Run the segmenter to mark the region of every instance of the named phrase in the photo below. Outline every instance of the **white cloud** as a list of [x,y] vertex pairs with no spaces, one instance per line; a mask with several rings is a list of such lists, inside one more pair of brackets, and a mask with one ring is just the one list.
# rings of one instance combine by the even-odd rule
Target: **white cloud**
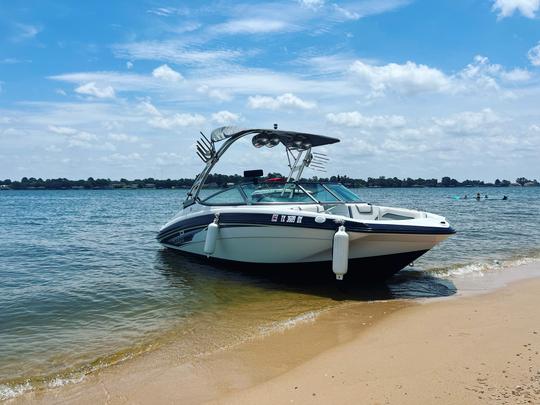
[[42,30],[41,27],[35,26],[36,25],[24,24],[15,24],[16,27],[18,32],[17,33],[13,40],[17,42],[32,39]]
[[23,60],[16,58],[5,58],[1,60],[0,59],[0,64],[9,64],[7,65],[15,64],[26,63],[30,63],[33,61],[29,60]]
[[217,123],[221,125],[224,125],[236,122],[240,120],[240,115],[230,112],[226,110],[224,110],[212,114],[212,120]]
[[421,64],[420,65],[409,61],[403,64],[390,63],[386,65],[378,66],[373,65],[357,60],[351,65],[350,70],[356,77],[364,82],[371,88],[373,96],[379,96],[383,95],[387,92],[396,92],[408,94],[412,94],[422,92],[435,92],[446,91],[451,87],[450,78],[441,71]]
[[445,132],[456,134],[475,134],[490,133],[493,129],[498,130],[497,125],[504,121],[503,119],[490,109],[486,108],[478,112],[473,112],[467,111],[455,114],[447,118],[439,119],[434,119],[435,124]]
[[540,7],[540,0],[495,0],[492,9],[494,12],[498,12],[498,18],[500,19],[511,16],[516,12],[520,12],[524,16],[528,18],[534,18],[536,13]]
[[357,20],[363,16],[359,13],[342,7],[336,4],[333,4],[334,9],[337,13],[340,16],[346,20]]
[[205,117],[199,114],[177,113],[169,116],[157,116],[149,120],[148,123],[152,126],[163,129],[170,129],[178,127],[195,126],[199,126],[203,125],[206,121]]
[[540,41],[537,45],[529,50],[527,55],[530,62],[533,66],[540,66]]
[[303,100],[291,93],[286,93],[276,97],[264,96],[257,95],[248,97],[248,106],[253,109],[268,109],[272,110],[293,108],[291,109],[312,109],[317,105],[313,102]]
[[51,125],[48,126],[49,131],[53,132],[57,134],[66,135],[72,135],[77,133],[79,131],[78,130],[73,128],[67,127],[62,127]]
[[105,156],[100,158],[101,161],[109,163],[127,163],[136,161],[140,161],[142,158],[140,154],[135,152],[136,153],[127,154],[123,154],[115,153],[111,155]]
[[325,4],[325,0],[297,0],[301,5],[307,8],[313,9],[317,9],[321,7]]
[[114,141],[134,143],[139,141],[139,138],[136,136],[131,136],[124,133],[109,133],[108,138]]
[[501,72],[501,78],[508,81],[513,82],[522,82],[530,80],[532,77],[531,73],[528,70],[519,68],[516,68],[509,71],[505,71]]
[[135,42],[123,44],[117,44],[113,46],[113,52],[117,57],[135,60],[157,60],[170,62],[180,64],[196,64],[216,62],[222,62],[237,59],[242,56],[242,52],[237,50],[224,50],[220,49],[214,50],[207,50],[189,49],[183,42],[175,41],[144,41],[142,42]]
[[131,61],[127,61],[126,63],[126,67],[128,70],[132,69],[134,65]]
[[157,108],[149,101],[143,101],[139,103],[138,108],[139,109],[145,113],[152,115],[158,116],[162,115],[161,114]]
[[70,136],[70,139],[74,139],[78,141],[87,142],[93,142],[98,141],[98,137],[94,134],[83,131],[79,131],[81,132],[78,132],[72,136]]
[[[501,65],[491,63],[487,57],[477,55],[472,62],[456,74],[448,75],[438,69],[424,65],[420,65],[410,61],[403,64],[390,63],[385,65],[375,65],[359,60],[353,62],[350,68],[354,78],[359,79],[359,83],[367,86],[371,90],[368,97],[377,97],[386,96],[392,93],[410,95],[422,93],[445,93],[450,95],[464,92],[493,91],[501,91],[501,81],[517,83],[530,81],[533,76],[528,70],[519,68],[508,70]],[[511,92],[506,92],[506,96],[511,96]]]
[[182,80],[183,80],[183,76],[178,72],[169,67],[167,63],[156,68],[152,71],[152,76],[156,78],[172,82],[178,82]]
[[206,85],[202,85],[197,88],[197,92],[208,95],[209,98],[219,101],[229,101],[233,98],[232,97],[227,91],[220,89],[212,89],[208,86]]
[[92,96],[98,98],[114,98],[115,94],[114,87],[110,86],[99,87],[95,82],[90,82],[76,88],[74,91],[80,94]]
[[398,128],[406,125],[406,121],[403,116],[395,115],[387,115],[365,116],[356,111],[351,111],[353,112],[330,113],[325,116],[330,123],[351,127],[370,128]]
[[211,29],[217,33],[232,34],[254,34],[287,31],[294,29],[294,27],[284,21],[271,19],[257,18],[248,18],[246,19],[239,19],[228,21],[228,22],[216,25]]

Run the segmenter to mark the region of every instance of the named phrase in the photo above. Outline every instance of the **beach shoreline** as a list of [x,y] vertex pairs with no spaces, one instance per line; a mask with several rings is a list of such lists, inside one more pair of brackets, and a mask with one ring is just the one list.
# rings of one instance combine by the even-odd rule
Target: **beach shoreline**
[[[88,376],[83,382],[25,394],[9,401],[13,403],[37,402],[42,403],[74,402],[83,403],[170,403],[174,402],[191,403],[310,403],[316,402],[349,403],[361,400],[367,403],[384,403],[455,402],[482,403],[486,401],[515,403],[540,400],[540,315],[533,310],[540,304],[539,262],[521,265],[516,269],[517,279],[503,281],[499,287],[484,294],[458,294],[456,298],[431,300],[394,300],[372,303],[349,303],[302,320],[295,325],[201,357],[191,362],[176,362],[173,350],[159,349]],[[537,277],[524,280],[526,274]]]

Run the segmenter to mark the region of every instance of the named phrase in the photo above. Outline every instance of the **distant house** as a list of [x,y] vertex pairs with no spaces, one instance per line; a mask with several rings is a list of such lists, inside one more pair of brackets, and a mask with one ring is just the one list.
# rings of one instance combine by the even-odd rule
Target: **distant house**
[[151,189],[155,189],[156,187],[157,186],[153,183],[145,183],[144,186],[144,188]]
[[0,190],[9,190],[12,188],[8,185],[0,185]]

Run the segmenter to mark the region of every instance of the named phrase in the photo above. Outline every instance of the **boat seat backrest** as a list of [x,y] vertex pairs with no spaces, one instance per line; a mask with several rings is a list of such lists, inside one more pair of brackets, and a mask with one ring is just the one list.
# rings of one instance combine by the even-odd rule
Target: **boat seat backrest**
[[372,205],[368,204],[356,204],[356,208],[357,210],[360,214],[371,213],[372,211]]
[[299,205],[298,210],[312,212],[318,213],[319,211],[319,206],[314,205],[312,206],[300,206]]
[[339,215],[347,217],[351,217],[351,214],[346,204],[339,204],[337,205],[333,205],[325,206],[325,212],[329,214],[335,215]]

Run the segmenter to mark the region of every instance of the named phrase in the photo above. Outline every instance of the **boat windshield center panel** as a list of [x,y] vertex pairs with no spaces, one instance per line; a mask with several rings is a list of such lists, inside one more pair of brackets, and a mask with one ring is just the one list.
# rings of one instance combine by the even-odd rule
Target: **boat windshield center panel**
[[260,205],[269,204],[313,204],[361,202],[360,198],[341,184],[299,183],[271,182],[265,183],[247,183],[233,186],[224,190],[216,192],[200,202],[200,204],[207,205],[252,205],[256,204]]
[[[313,149],[339,142],[337,138],[301,132],[284,131],[275,129],[241,129],[233,127],[222,127],[212,131],[210,137],[202,136],[197,143],[197,154],[206,165],[197,177],[184,202],[182,210],[160,230],[157,240],[166,247],[214,260],[265,265],[292,265],[290,271],[294,272],[299,265],[329,269],[339,281],[349,272],[359,275],[380,278],[391,276],[455,232],[443,216],[409,209],[373,205],[362,201],[360,197],[340,183],[306,182],[301,179],[305,170],[325,171],[330,161],[326,154]],[[262,179],[260,170],[245,172],[253,179],[218,191],[203,199],[198,196],[212,169],[233,143],[246,136],[251,136],[254,148],[283,146],[289,171],[286,178]]]

